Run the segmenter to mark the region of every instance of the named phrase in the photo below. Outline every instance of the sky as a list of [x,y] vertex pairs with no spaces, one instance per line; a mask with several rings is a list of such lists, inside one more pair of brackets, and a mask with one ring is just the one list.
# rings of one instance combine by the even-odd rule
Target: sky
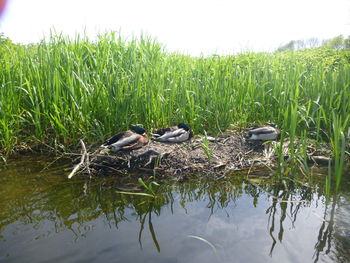
[[127,38],[145,33],[156,39],[165,46],[166,50],[171,52],[175,51],[190,55],[209,54],[230,54],[249,50],[258,51],[273,51],[279,46],[293,40],[312,38],[326,39],[342,34],[346,36],[350,35],[350,0],[202,0],[66,0],[7,0],[7,5],[0,19],[0,32],[17,43],[34,43],[49,35],[50,28],[69,36],[74,37],[76,33],[85,32],[93,40],[99,34],[111,31],[116,31]]

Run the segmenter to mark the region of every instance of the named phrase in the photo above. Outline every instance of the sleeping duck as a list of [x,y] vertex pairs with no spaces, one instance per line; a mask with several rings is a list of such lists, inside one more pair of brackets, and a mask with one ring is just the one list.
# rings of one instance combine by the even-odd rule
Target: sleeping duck
[[145,145],[149,142],[145,129],[139,126],[131,126],[131,129],[123,132],[118,133],[106,141],[100,146],[103,148],[107,148],[112,149],[116,151],[124,149],[128,149],[131,150],[135,149],[140,148]]
[[151,135],[153,136],[155,141],[164,142],[183,142],[191,138],[192,134],[192,133],[188,125],[184,123],[181,123],[176,126],[165,128],[158,130],[154,133]]
[[276,125],[272,123],[269,124],[265,126],[260,126],[254,127],[254,128],[249,130],[248,133],[247,139],[252,140],[259,140],[263,141],[274,140],[278,138],[280,134],[280,130],[276,128]]

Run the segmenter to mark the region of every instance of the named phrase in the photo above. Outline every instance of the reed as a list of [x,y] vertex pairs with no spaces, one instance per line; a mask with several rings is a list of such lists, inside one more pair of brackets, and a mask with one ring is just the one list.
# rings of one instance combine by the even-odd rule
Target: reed
[[[333,141],[335,156],[340,156],[339,163],[340,167],[343,159],[336,151],[343,152],[343,143],[337,143],[339,125],[333,126],[336,121],[350,119],[350,52],[326,49],[315,49],[292,52],[268,53],[248,53],[226,56],[192,57],[175,53],[168,53],[161,44],[146,36],[142,36],[128,40],[115,33],[101,35],[95,43],[83,35],[73,39],[58,35],[34,45],[16,45],[7,40],[0,43],[0,147],[5,155],[11,152],[16,145],[41,142],[57,148],[67,149],[77,147],[80,139],[90,143],[101,141],[117,131],[127,129],[130,124],[141,123],[148,129],[170,125],[184,121],[188,123],[196,134],[205,131],[212,134],[234,125],[248,126],[252,123],[276,122],[284,131],[285,137],[290,137],[293,141],[301,136],[319,141]],[[348,139],[345,133],[349,128],[349,122],[345,121],[341,128],[346,143]],[[290,156],[294,155],[296,149],[290,148]]]
[[213,158],[213,153],[209,146],[209,142],[206,131],[204,131],[204,136],[202,136],[202,140],[201,147],[206,155],[208,160],[209,165],[211,164],[212,156]]

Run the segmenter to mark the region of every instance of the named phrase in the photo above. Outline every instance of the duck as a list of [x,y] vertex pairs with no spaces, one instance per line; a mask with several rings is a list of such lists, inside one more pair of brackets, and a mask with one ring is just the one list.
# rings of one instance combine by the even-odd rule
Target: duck
[[274,123],[269,123],[268,125],[262,126],[257,126],[249,130],[248,133],[247,139],[252,140],[257,140],[264,141],[275,140],[279,137],[280,133],[280,131]]
[[189,127],[186,123],[181,123],[175,126],[164,128],[158,130],[154,133],[151,135],[155,138],[152,138],[156,141],[163,142],[173,142],[177,143],[186,141],[192,137],[192,133]]
[[115,134],[115,135],[104,142],[101,146],[103,148],[107,148],[115,151],[124,150],[131,150],[140,148],[148,143],[149,141],[147,134],[146,135],[146,130],[140,126],[136,125],[132,125],[130,129],[126,131]]

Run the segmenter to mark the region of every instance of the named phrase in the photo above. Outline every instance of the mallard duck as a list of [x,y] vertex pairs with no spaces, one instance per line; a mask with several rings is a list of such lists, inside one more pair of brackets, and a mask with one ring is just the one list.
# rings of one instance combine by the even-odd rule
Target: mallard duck
[[107,148],[112,149],[116,151],[123,149],[128,149],[130,150],[140,148],[145,145],[149,142],[145,129],[139,126],[131,126],[131,129],[123,132],[118,133],[109,139],[104,142],[101,146],[103,148]]
[[259,140],[264,141],[273,140],[277,139],[280,134],[280,130],[276,128],[276,125],[272,123],[269,124],[265,126],[260,126],[254,127],[254,128],[249,130],[248,133],[247,139],[252,140]]
[[155,141],[164,142],[183,142],[191,138],[192,134],[192,133],[188,125],[184,123],[181,123],[176,126],[170,127],[169,127],[158,130],[154,133],[151,135],[153,136]]

